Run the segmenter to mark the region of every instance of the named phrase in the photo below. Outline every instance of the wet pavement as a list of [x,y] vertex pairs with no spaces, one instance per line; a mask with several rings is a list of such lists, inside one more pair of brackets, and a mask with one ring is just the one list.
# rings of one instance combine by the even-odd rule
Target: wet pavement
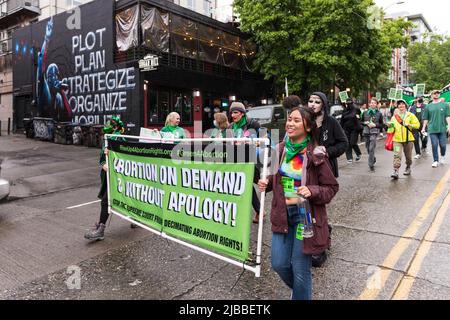
[[[256,279],[252,273],[167,240],[140,228],[131,230],[129,223],[114,216],[107,228],[105,241],[90,243],[83,238],[84,233],[99,216],[100,203],[96,202],[80,207],[67,209],[72,206],[96,200],[99,183],[98,149],[75,146],[66,146],[26,139],[22,136],[1,137],[0,141],[1,177],[11,181],[11,201],[0,203],[0,299],[160,299],[165,300],[192,299],[196,300],[227,299],[251,300],[289,299],[290,292],[270,267],[270,224],[267,216],[264,223],[262,275]],[[450,187],[448,171],[450,164],[431,169],[431,154],[413,162],[412,175],[392,182],[389,176],[392,170],[392,153],[385,151],[382,141],[378,142],[376,172],[369,172],[365,153],[361,161],[350,164],[340,157],[340,190],[328,208],[330,220],[333,226],[332,245],[327,262],[322,268],[313,269],[313,299],[387,299],[403,297],[410,299],[450,299],[450,219],[445,202]],[[71,276],[78,272],[81,277],[79,290]],[[256,239],[256,225],[252,225],[253,247]],[[270,193],[265,206],[268,213],[271,199]],[[404,283],[410,283],[409,289],[404,289]]]

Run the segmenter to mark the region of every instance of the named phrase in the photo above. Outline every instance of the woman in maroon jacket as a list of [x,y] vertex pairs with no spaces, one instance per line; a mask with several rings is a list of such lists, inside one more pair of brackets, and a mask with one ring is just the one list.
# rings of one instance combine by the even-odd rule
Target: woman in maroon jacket
[[[286,128],[288,139],[277,146],[277,153],[279,161],[272,167],[272,173],[267,180],[259,180],[258,184],[261,191],[273,191],[271,214],[272,232],[272,267],[292,290],[292,300],[302,299],[310,300],[312,295],[311,255],[323,252],[329,245],[329,232],[325,205],[330,202],[339,189],[338,183],[334,176],[324,147],[317,144],[317,138],[312,135],[316,126],[312,112],[308,109],[301,107],[292,110],[288,117]],[[299,196],[309,200],[312,215],[314,235],[310,238],[304,238],[301,223],[302,219],[297,206]]]

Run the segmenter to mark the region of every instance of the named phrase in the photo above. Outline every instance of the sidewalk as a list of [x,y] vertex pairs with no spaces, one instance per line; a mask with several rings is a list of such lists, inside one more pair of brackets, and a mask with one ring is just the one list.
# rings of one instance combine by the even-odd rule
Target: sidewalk
[[99,173],[100,169],[98,163],[100,149],[74,145],[63,145],[45,141],[41,141],[27,138],[21,134],[6,136],[0,136],[0,177],[10,181],[10,191],[9,200],[45,194],[58,191],[87,186],[94,185],[99,183]]

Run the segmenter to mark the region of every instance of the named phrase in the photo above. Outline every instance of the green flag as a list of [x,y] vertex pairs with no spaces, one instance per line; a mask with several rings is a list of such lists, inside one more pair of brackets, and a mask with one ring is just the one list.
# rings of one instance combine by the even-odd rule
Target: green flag
[[449,84],[441,90],[441,94],[440,97],[445,99],[446,102],[450,102],[450,84]]

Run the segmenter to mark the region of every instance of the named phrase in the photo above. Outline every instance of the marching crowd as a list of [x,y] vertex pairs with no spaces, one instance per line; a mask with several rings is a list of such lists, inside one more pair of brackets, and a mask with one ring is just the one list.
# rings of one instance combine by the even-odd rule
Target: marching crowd
[[[375,171],[377,138],[386,131],[385,149],[393,151],[393,171],[390,177],[394,180],[398,179],[403,155],[405,159],[404,175],[411,175],[412,153],[413,147],[416,154],[414,158],[419,159],[427,147],[428,137],[431,141],[433,157],[432,168],[445,163],[447,135],[450,131],[450,105],[440,100],[440,90],[431,91],[432,101],[425,106],[422,97],[417,97],[410,107],[405,100],[399,100],[385,112],[380,111],[379,102],[376,98],[371,99],[367,108],[357,108],[351,98],[342,103],[344,108],[340,121],[329,114],[329,105],[326,95],[321,92],[313,92],[304,106],[298,96],[292,95],[285,98],[282,106],[287,110],[286,135],[273,151],[277,160],[272,162],[271,175],[256,182],[260,192],[273,192],[270,216],[272,235],[271,256],[273,268],[287,286],[292,289],[292,299],[312,299],[312,283],[311,266],[320,267],[327,258],[326,252],[330,247],[332,229],[328,222],[326,205],[330,202],[339,190],[338,177],[338,158],[345,153],[347,162],[360,161],[362,153],[358,145],[359,136],[363,137],[368,156],[368,166],[370,171]],[[214,127],[211,138],[235,138],[252,137],[252,132],[258,132],[260,128],[258,121],[248,118],[244,104],[234,101],[230,107],[228,116],[224,113],[215,113],[214,118]],[[105,225],[108,218],[108,201],[106,189],[106,159],[107,149],[103,148],[100,156],[101,174],[101,189],[98,197],[102,199],[100,218],[94,229],[85,234],[85,238],[91,240],[103,240]],[[173,112],[167,116],[165,127],[160,132],[162,136],[178,139],[186,138],[186,133],[180,126],[180,114]],[[105,127],[103,132],[119,135],[123,132],[123,122],[114,116]],[[255,214],[253,222],[259,223],[260,204],[256,189],[252,189],[252,203]],[[308,223],[312,226],[312,237],[305,232]],[[306,208],[308,212],[299,210],[300,206]],[[312,215],[309,222],[307,214]]]

